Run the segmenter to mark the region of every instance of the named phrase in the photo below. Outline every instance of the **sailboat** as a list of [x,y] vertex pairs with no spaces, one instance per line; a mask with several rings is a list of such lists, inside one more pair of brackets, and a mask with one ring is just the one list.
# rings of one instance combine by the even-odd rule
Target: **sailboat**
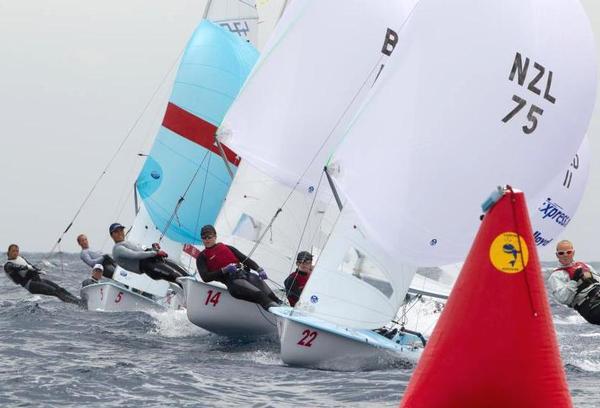
[[[225,203],[215,224],[221,241],[232,244],[258,261],[271,277],[271,285],[280,286],[293,267],[299,248],[318,251],[325,244],[332,206],[338,211],[331,191],[327,189],[323,167],[342,135],[343,127],[360,107],[369,90],[378,79],[397,41],[395,30],[401,29],[402,16],[406,17],[410,9],[407,2],[350,2],[341,7],[336,1],[290,2],[242,91],[229,111],[219,131],[219,139],[243,158]],[[233,298],[223,287],[182,279],[190,287],[187,298],[188,316],[192,322],[212,332],[228,335],[277,333],[276,318],[253,304]],[[340,32],[356,32],[355,39],[336,48],[336,58],[331,58],[331,46],[322,38],[333,38]],[[329,24],[333,18],[338,22],[336,26]]]
[[[199,241],[199,232],[202,225],[214,222],[230,185],[232,176],[239,162],[239,157],[225,146],[215,142],[214,134],[230,104],[236,96],[257,58],[257,52],[251,44],[208,20],[202,20],[188,44],[179,67],[172,92],[160,130],[136,182],[136,190],[142,200],[135,222],[128,236],[129,240],[146,246],[159,241],[163,249],[178,263],[183,263]],[[105,281],[83,288],[90,309],[117,311],[127,310],[176,308],[184,303],[184,296],[179,286],[162,281],[154,281],[144,275],[140,275],[118,268],[115,274],[115,282]]]
[[[337,368],[349,362],[352,370],[364,359],[363,367],[378,361],[383,353],[411,362],[418,354],[395,347],[384,339],[373,340],[372,330],[393,318],[408,287],[417,265],[437,266],[463,260],[473,239],[481,210],[478,205],[491,186],[510,181],[536,198],[562,167],[585,136],[595,99],[596,70],[591,30],[581,7],[575,2],[543,1],[543,14],[534,5],[524,10],[522,1],[507,1],[497,5],[469,0],[454,1],[451,11],[440,0],[420,0],[398,34],[398,44],[382,78],[354,120],[328,165],[335,185],[346,204],[295,309],[273,310],[280,318],[281,357],[285,363],[322,368]],[[358,247],[387,277],[395,295],[387,297],[343,270],[343,251]],[[567,39],[557,27],[573,27]],[[518,114],[527,104],[530,114]]]

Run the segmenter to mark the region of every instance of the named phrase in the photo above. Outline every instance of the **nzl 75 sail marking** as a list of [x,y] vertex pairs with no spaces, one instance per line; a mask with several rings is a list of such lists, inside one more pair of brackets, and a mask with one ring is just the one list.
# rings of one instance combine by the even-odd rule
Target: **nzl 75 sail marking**
[[[511,70],[508,80],[513,82],[517,74],[517,85],[524,86],[530,64],[530,59],[526,56],[524,64],[521,53],[517,52]],[[523,125],[522,129],[525,134],[530,134],[534,132],[538,124],[538,118],[534,114],[542,115],[545,110],[532,103],[527,118],[531,126]],[[537,88],[537,84],[544,75],[546,71],[545,67],[534,61],[533,68],[538,71],[535,77],[528,83],[527,89],[538,96],[541,95],[541,89]],[[509,121],[527,104],[527,101],[515,94],[512,99],[518,105],[501,120],[505,123]],[[550,94],[553,76],[553,72],[549,70],[547,78],[545,90],[543,98],[553,104],[556,104],[556,98]]]
[[[218,146],[216,146],[214,137],[217,127],[170,102],[169,103],[163,121],[162,126],[193,142],[202,146],[220,156],[220,152]],[[226,157],[229,162],[235,166],[239,166],[240,158],[233,151],[226,146],[222,145]]]

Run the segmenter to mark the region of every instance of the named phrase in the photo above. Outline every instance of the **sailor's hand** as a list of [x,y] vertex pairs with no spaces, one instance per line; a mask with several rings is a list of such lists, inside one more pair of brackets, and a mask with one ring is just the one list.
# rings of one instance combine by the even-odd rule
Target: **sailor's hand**
[[161,248],[159,243],[153,243],[152,245],[152,249],[157,250],[155,251],[160,251]]
[[589,279],[593,277],[590,271],[586,270],[583,273],[583,278],[585,279]]
[[259,267],[258,271],[257,269],[258,275],[262,280],[266,280],[268,277],[266,273],[262,267]]
[[165,251],[159,250],[158,249],[157,256],[163,258],[167,258],[168,256],[168,255]]
[[236,273],[237,269],[237,265],[235,263],[231,263],[226,266],[222,268],[222,272],[226,275],[232,275]]

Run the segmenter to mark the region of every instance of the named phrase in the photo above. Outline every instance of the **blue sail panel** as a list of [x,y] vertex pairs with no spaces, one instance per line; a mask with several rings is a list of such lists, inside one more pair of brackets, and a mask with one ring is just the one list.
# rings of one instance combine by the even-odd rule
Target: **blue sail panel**
[[[257,59],[258,53],[250,44],[205,19],[197,28],[185,51],[176,78],[172,93],[163,122],[149,155],[137,179],[138,191],[153,222],[169,238],[180,243],[198,243],[201,225],[214,223],[231,184],[231,177],[214,141],[214,134]],[[240,159],[230,150],[224,147],[226,158],[234,170]]]

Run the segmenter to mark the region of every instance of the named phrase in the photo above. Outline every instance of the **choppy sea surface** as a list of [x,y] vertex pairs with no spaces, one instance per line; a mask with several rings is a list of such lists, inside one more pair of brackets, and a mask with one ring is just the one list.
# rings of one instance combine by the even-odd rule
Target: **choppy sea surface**
[[[301,406],[322,407],[355,406],[360,407],[397,407],[413,369],[399,368],[358,372],[334,372],[288,367],[279,360],[277,341],[271,339],[247,340],[232,340],[209,334],[188,322],[185,312],[169,312],[150,315],[140,312],[112,314],[86,311],[53,298],[30,294],[13,284],[3,272],[0,281],[0,407],[165,407],[297,407]],[[570,389],[576,407],[599,407],[600,403],[600,327],[589,325],[574,312],[551,301],[555,324]],[[81,281],[88,276],[88,269],[73,253],[52,257],[44,267],[50,279],[77,294]],[[24,254],[34,263],[40,263],[43,254]],[[7,257],[0,257],[2,265]]]

